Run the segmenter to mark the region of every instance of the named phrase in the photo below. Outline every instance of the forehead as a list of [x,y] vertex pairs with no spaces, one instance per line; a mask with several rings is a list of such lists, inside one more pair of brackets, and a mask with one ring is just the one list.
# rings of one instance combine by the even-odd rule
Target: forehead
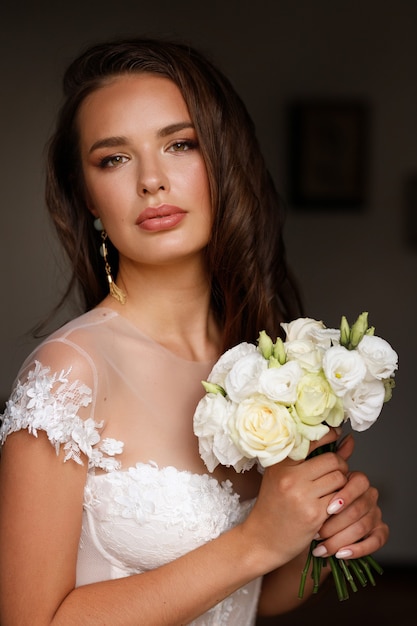
[[103,130],[107,126],[136,124],[148,127],[152,125],[159,126],[174,122],[190,120],[190,116],[186,103],[178,86],[171,80],[165,77],[148,73],[140,73],[117,76],[111,79],[87,96],[79,108],[77,119],[79,129],[82,133],[88,129],[96,132]]

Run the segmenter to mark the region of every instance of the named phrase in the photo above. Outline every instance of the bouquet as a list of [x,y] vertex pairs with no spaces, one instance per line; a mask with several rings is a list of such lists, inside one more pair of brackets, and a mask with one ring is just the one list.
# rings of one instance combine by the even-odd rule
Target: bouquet
[[[286,335],[285,341],[278,337],[275,342],[263,331],[259,332],[258,345],[243,342],[225,352],[214,366],[207,380],[202,382],[206,392],[198,404],[194,417],[194,432],[198,438],[200,455],[211,473],[218,464],[234,467],[237,472],[247,471],[256,464],[265,468],[288,457],[294,460],[305,460],[309,454],[310,442],[321,439],[330,429],[348,421],[354,431],[365,431],[377,420],[384,403],[391,399],[394,383],[394,373],[398,366],[398,356],[387,341],[375,335],[375,329],[368,326],[368,312],[360,315],[352,326],[342,317],[340,329],[327,328],[322,321],[304,317],[281,325]],[[375,584],[371,568],[382,574],[382,569],[370,555],[362,559],[346,560],[328,557],[340,600],[348,598],[347,581],[353,591],[357,590],[355,579],[364,587],[368,581]],[[299,598],[303,596],[306,577],[311,564],[315,593],[318,589],[321,568],[327,558],[315,557],[311,553],[317,542],[313,540],[300,583]],[[323,451],[319,448],[313,454]]]

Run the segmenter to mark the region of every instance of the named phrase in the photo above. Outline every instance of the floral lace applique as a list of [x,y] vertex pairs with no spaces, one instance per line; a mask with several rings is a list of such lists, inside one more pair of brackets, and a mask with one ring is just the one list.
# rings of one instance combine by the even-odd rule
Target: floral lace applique
[[18,381],[6,406],[0,429],[0,445],[2,445],[10,433],[25,429],[36,437],[39,429],[45,432],[58,453],[62,444],[66,453],[64,461],[73,460],[79,464],[83,464],[81,457],[82,452],[88,457],[89,468],[99,468],[109,471],[118,470],[121,464],[113,457],[123,451],[123,442],[107,438],[101,440],[99,432],[104,423],[97,423],[91,418],[84,420],[78,416],[78,410],[92,403],[92,390],[86,385],[77,380],[69,383],[68,376],[72,369],[51,374],[50,368],[42,366],[39,361],[35,361],[35,368],[29,372],[25,382]]
[[111,473],[103,477],[102,481],[89,481],[86,491],[86,499],[99,492],[100,511],[103,512],[103,503],[107,502],[113,516],[134,520],[141,525],[152,524],[156,521],[163,521],[172,528],[177,527],[192,534],[198,543],[211,540],[232,525],[236,524],[242,515],[242,507],[238,494],[234,492],[232,483],[228,480],[220,484],[217,480],[206,474],[201,475],[186,471],[182,471],[170,466],[159,468],[157,464],[151,462],[146,464],[140,463],[126,471]]

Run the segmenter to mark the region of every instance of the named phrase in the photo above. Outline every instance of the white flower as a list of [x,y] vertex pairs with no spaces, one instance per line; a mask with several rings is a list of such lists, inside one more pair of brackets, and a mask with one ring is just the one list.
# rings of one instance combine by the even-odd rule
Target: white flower
[[[349,350],[341,344],[341,330],[326,327],[323,322],[308,318],[300,318],[288,324],[281,324],[287,336],[287,341],[277,340],[275,345],[264,330],[259,333],[258,346],[243,342],[223,354],[212,370],[205,385],[206,394],[197,407],[194,418],[194,431],[199,440],[200,454],[211,472],[220,463],[227,466],[233,466],[238,472],[251,468],[256,461],[265,468],[288,457],[294,460],[302,460],[308,456],[311,441],[319,440],[334,427],[349,419],[354,430],[365,430],[378,418],[384,402],[390,399],[398,357],[387,342],[373,335],[364,335],[357,349]],[[346,321],[343,337],[350,331]]]
[[83,422],[80,420],[76,422],[72,431],[72,439],[78,445],[80,450],[89,457],[92,455],[92,447],[100,441],[100,436],[97,430],[97,424],[91,417]]
[[241,451],[237,449],[233,441],[230,436],[228,425],[229,419],[235,410],[235,405],[220,394],[210,394],[205,394],[198,404],[194,416],[194,433],[199,439],[199,453],[209,471],[212,473],[219,463],[228,466],[232,466],[239,472],[249,469],[256,463],[254,459],[249,460],[243,457]]
[[237,447],[248,458],[257,458],[262,466],[266,467],[279,462],[287,457],[298,458],[298,448],[303,444],[303,440],[289,411],[284,405],[276,403],[263,396],[259,395],[242,401],[238,406],[229,423],[231,436]]
[[356,388],[348,392],[344,398],[344,403],[347,417],[349,418],[353,430],[358,431],[363,431],[371,427],[380,414],[384,401],[385,391],[384,382],[377,380],[365,381]]
[[309,441],[316,441],[320,439],[329,432],[330,428],[327,424],[321,423],[315,425],[311,425],[303,422],[299,417],[295,409],[291,409],[291,414],[297,426],[298,433],[303,437],[306,446],[302,456],[298,457],[301,459],[305,459],[307,457],[309,450]]
[[319,346],[327,350],[331,345],[335,345],[339,344],[340,340],[340,329],[326,328],[321,329],[319,328],[315,328],[311,330],[311,340]]
[[349,350],[342,346],[333,346],[326,351],[323,360],[323,368],[326,376],[336,395],[343,397],[347,391],[356,387],[364,380],[366,373],[366,366],[364,361],[360,354],[355,350]]
[[321,373],[308,373],[303,376],[299,382],[297,392],[297,399],[295,403],[295,408],[298,416],[303,423],[309,425],[317,425],[327,420],[333,410],[339,408],[339,420],[333,413],[332,417],[332,421],[338,421],[338,425],[343,421],[344,416],[343,409],[337,402],[337,398],[325,376]]
[[292,340],[285,343],[285,348],[288,361],[297,361],[302,368],[306,370],[318,372],[322,368],[323,350],[312,341],[305,339],[301,339],[299,340]]
[[325,328],[323,321],[318,321],[308,317],[303,318],[299,318],[288,323],[281,323],[281,327],[285,330],[287,341],[291,341],[301,339],[306,339],[311,340],[311,335],[312,331],[317,330],[321,330]]
[[398,355],[387,341],[377,336],[365,335],[358,345],[357,349],[364,360],[369,371],[375,378],[380,379],[389,378],[398,367]]
[[208,381],[219,385],[224,388],[226,376],[237,361],[248,354],[257,352],[256,347],[252,344],[243,342],[224,352],[212,369],[211,373],[208,377]]
[[303,373],[301,368],[296,361],[289,361],[280,367],[269,368],[261,372],[259,380],[259,392],[263,394],[272,400],[288,404],[293,404],[297,396],[297,385]]
[[112,456],[123,453],[124,444],[123,442],[112,438],[104,438],[101,443],[100,448],[105,455]]
[[226,377],[224,385],[227,394],[232,401],[239,402],[249,397],[257,391],[259,377],[262,371],[267,369],[268,363],[262,355],[256,350],[243,356],[235,362]]

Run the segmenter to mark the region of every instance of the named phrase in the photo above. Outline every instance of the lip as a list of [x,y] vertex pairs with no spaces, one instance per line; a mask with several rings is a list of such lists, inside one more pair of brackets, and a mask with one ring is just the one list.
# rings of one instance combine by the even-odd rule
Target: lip
[[136,224],[143,230],[152,231],[166,230],[172,228],[181,222],[186,215],[185,211],[174,205],[163,204],[157,207],[148,207],[141,212],[136,220]]

